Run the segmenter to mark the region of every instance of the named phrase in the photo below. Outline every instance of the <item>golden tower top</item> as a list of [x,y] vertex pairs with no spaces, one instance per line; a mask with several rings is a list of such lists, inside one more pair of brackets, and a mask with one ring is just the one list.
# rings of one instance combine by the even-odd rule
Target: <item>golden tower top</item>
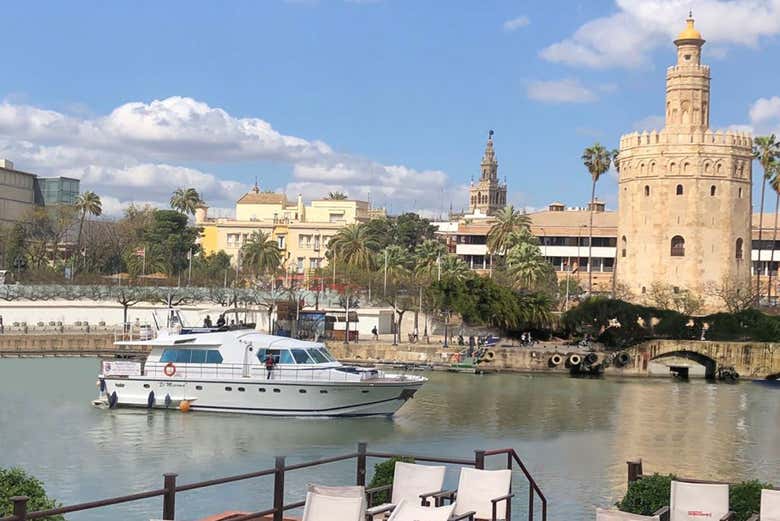
[[674,40],[676,44],[692,40],[699,40],[703,45],[704,41],[700,32],[695,29],[694,23],[695,21],[693,17],[692,12],[689,12],[689,16],[686,21],[687,24],[685,29],[679,33],[677,40]]

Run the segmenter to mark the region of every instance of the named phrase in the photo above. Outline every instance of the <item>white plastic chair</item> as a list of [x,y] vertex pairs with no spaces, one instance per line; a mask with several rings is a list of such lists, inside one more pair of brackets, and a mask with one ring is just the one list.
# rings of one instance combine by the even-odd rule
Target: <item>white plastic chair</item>
[[455,505],[453,504],[440,507],[429,507],[421,506],[414,501],[402,499],[395,507],[388,521],[448,521],[452,515]]
[[471,521],[475,519],[495,521],[511,519],[511,505],[511,470],[482,470],[462,467],[457,491],[444,491],[437,494],[428,495],[434,497],[439,501],[448,499],[454,502],[455,506],[452,520],[467,519]]
[[[671,481],[670,506],[668,510],[670,521],[700,521],[705,518],[714,521],[731,519],[734,514],[729,511],[729,488],[727,484],[694,483]],[[659,513],[663,519],[666,513]]]
[[613,509],[606,509],[596,508],[596,521],[660,521],[660,516],[656,515],[651,516],[647,516],[625,512]]
[[361,486],[355,486],[333,487],[317,485],[308,485],[302,521],[364,521],[366,512],[365,488]]
[[750,517],[748,521],[780,521],[780,490],[775,490],[763,489],[761,495],[760,509],[759,514],[756,514]]
[[445,466],[432,466],[401,462],[395,462],[394,475],[392,486],[391,502],[375,506],[367,510],[368,515],[377,515],[391,510],[403,500],[414,505],[419,505],[421,501],[420,495],[440,491],[443,485],[446,468]]

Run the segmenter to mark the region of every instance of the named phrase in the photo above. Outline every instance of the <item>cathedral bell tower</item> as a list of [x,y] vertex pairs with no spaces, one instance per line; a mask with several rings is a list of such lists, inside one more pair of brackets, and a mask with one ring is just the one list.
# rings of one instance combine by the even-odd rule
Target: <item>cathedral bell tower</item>
[[507,189],[506,184],[499,183],[498,174],[498,163],[495,157],[493,138],[494,132],[490,129],[487,143],[481,164],[481,176],[477,183],[471,183],[470,192],[470,213],[473,214],[478,212],[488,216],[493,215],[506,205],[506,193]]

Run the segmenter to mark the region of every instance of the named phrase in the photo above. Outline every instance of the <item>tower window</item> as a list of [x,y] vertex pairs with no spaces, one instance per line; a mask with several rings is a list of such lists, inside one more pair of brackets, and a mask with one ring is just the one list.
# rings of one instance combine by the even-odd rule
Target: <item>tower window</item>
[[735,258],[739,260],[743,259],[743,239],[739,237],[736,241],[736,243]]
[[646,294],[646,287],[644,286],[642,286],[641,291],[642,294]]
[[683,185],[679,184],[676,187],[676,195],[681,196],[679,195],[683,195],[684,191],[683,189]]
[[671,240],[671,256],[676,256],[683,257],[685,254],[685,241],[682,236],[676,235]]
[[644,194],[645,196],[649,196],[650,194],[650,189],[649,185],[646,185],[644,188]]
[[714,185],[713,184],[710,188],[710,196],[713,196],[713,198],[716,194],[716,186]]
[[626,257],[627,247],[627,240],[625,236],[622,236],[621,241],[621,257]]
[[744,190],[740,187],[738,191],[738,198],[742,198],[743,191]]

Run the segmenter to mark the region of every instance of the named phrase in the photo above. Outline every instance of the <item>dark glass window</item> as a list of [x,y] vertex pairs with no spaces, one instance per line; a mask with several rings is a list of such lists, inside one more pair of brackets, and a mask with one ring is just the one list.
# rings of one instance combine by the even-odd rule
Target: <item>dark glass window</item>
[[220,352],[216,350],[208,350],[206,357],[206,363],[222,364],[223,358]]
[[198,349],[200,350],[192,350],[191,352],[190,363],[194,363],[201,364],[205,363],[206,359],[207,351]]

